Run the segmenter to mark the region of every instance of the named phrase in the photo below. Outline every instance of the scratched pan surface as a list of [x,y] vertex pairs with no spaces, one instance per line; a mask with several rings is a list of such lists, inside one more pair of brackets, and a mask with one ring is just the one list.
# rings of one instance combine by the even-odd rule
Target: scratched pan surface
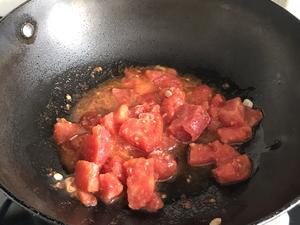
[[[206,224],[215,217],[221,217],[224,224],[238,225],[256,223],[271,217],[289,208],[299,202],[300,186],[300,153],[299,149],[300,123],[299,117],[300,85],[300,25],[297,19],[272,3],[264,0],[192,0],[182,1],[178,0],[148,1],[121,0],[99,1],[66,0],[40,1],[34,0],[25,4],[10,14],[0,22],[0,156],[0,178],[1,188],[14,200],[40,216],[52,222],[77,225],[98,224],[147,224]],[[257,131],[254,139],[242,147],[242,151],[249,153],[257,170],[249,181],[230,187],[220,187],[211,179],[208,171],[200,168],[181,173],[175,182],[160,187],[168,196],[165,208],[155,215],[130,211],[123,202],[107,207],[101,204],[96,208],[85,208],[62,192],[57,192],[50,187],[51,181],[46,175],[48,167],[63,173],[51,137],[52,124],[57,116],[69,116],[65,109],[64,94],[71,94],[75,96],[73,105],[84,92],[116,74],[126,65],[153,65],[159,64],[174,67],[183,73],[193,73],[207,82],[216,86],[228,96],[240,95],[254,99],[255,104],[263,108],[265,117]],[[20,34],[21,25],[30,21],[35,27],[35,33],[31,39],[23,39]],[[90,76],[95,65],[103,66],[104,72]],[[222,90],[222,85],[225,81],[231,85],[229,90]],[[192,182],[187,185],[185,177],[192,173]]]

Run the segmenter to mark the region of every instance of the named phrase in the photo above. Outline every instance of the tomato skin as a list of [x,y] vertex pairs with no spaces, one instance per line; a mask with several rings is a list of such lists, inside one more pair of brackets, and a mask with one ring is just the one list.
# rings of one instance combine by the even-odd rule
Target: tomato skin
[[125,184],[126,183],[126,179],[125,168],[123,167],[123,163],[126,161],[120,157],[121,156],[116,155],[114,156],[105,163],[102,169],[102,171],[105,173],[111,172],[123,183],[121,184]]
[[61,119],[58,119],[54,126],[54,129],[53,134],[55,142],[59,145],[67,141],[76,135],[81,134],[85,132],[79,124],[74,123],[70,122],[63,118],[59,118]]
[[146,205],[144,208],[146,211],[151,212],[151,213],[156,212],[160,209],[163,208],[164,204],[161,198],[158,193],[154,193],[151,199]]
[[77,197],[80,201],[81,203],[87,207],[92,207],[97,205],[97,199],[93,194],[78,190],[77,193]]
[[202,133],[209,123],[210,119],[209,115],[205,112],[201,106],[197,105],[185,104],[179,108],[175,116],[168,129],[168,130],[175,138],[184,143],[188,143],[192,141],[195,141]]
[[84,140],[83,141],[82,154],[84,159],[90,162],[92,162],[96,163],[100,166],[102,166],[111,154],[111,150],[110,143],[111,145],[110,133],[103,127],[104,126],[98,125],[92,128],[92,134],[85,136]]
[[239,127],[227,127],[219,128],[217,131],[220,141],[227,144],[242,143],[250,139],[252,135],[252,128],[247,125]]
[[162,139],[163,129],[163,123],[160,114],[156,113],[141,113],[138,118],[131,118],[122,124],[119,131],[119,135],[129,142],[131,144],[137,147],[146,152],[150,152],[154,150],[160,143]]
[[150,202],[154,193],[155,187],[154,167],[154,163],[153,159],[138,158],[134,158],[129,160],[124,163],[124,166],[126,170],[127,176],[127,193],[129,205],[130,208],[136,210],[146,207],[148,202]]
[[230,161],[219,166],[217,168],[213,170],[213,174],[219,184],[229,184],[243,181],[249,178],[251,174],[252,169],[252,165],[250,160],[248,156],[246,154],[242,155],[241,155],[234,158]]
[[225,102],[224,106],[220,108],[218,115],[219,120],[221,121],[224,126],[228,127],[237,126],[241,126],[245,124],[244,115],[245,117],[245,107],[242,103],[241,98],[237,97],[238,98],[231,99]]
[[201,105],[206,102],[210,102],[212,98],[213,94],[213,90],[208,86],[204,84],[200,84],[202,85],[198,85],[192,92],[191,97],[191,103],[197,105]]
[[152,158],[154,161],[154,168],[155,176],[158,181],[163,181],[167,180],[171,178],[176,174],[177,170],[177,163],[172,154],[168,152],[157,150],[155,151],[154,151],[149,154],[149,158]]
[[114,199],[115,199],[122,193],[123,189],[123,185],[115,175],[114,173],[106,173],[104,174],[100,174],[99,177],[99,191],[97,194],[104,203],[108,204],[112,203]]
[[100,167],[96,164],[91,162],[80,160],[76,163],[75,170],[75,184],[78,189],[85,192],[91,192],[89,193],[97,192],[99,188],[99,179],[98,181],[99,171]]

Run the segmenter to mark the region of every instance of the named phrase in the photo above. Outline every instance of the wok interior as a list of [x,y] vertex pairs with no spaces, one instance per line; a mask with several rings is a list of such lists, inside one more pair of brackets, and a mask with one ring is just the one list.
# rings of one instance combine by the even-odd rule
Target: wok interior
[[[300,121],[297,114],[299,107],[297,103],[300,99],[299,78],[300,66],[299,62],[300,43],[299,22],[279,9],[263,1],[253,1],[241,4],[237,1],[171,1],[157,2],[121,0],[100,2],[93,0],[86,2],[76,0],[71,4],[67,1],[55,1],[51,4],[43,1],[32,1],[8,16],[0,25],[0,55],[5,56],[0,59],[0,100],[1,106],[0,157],[0,182],[6,190],[22,203],[51,218],[70,224],[90,224],[94,221],[98,224],[205,224],[213,218],[222,217],[224,224],[246,224],[264,217],[281,208],[296,198],[299,194],[300,187],[299,176],[300,153],[298,149],[298,138],[300,131]],[[183,72],[193,73],[208,81],[215,80],[218,74],[234,82],[242,89],[251,90],[244,94],[254,99],[255,104],[263,109],[265,117],[255,139],[244,148],[260,166],[258,172],[247,182],[230,187],[220,187],[209,179],[198,183],[186,196],[192,201],[193,209],[184,209],[178,198],[167,202],[166,206],[159,214],[148,214],[140,212],[133,212],[119,204],[107,207],[101,204],[95,209],[85,208],[62,192],[54,191],[50,186],[50,179],[46,176],[48,167],[63,173],[58,160],[55,146],[51,140],[52,126],[56,116],[64,115],[63,102],[64,95],[76,92],[81,93],[86,90],[77,84],[85,82],[89,88],[108,78],[111,72],[115,73],[126,64],[153,65],[159,64],[176,68]],[[59,6],[64,6],[68,13],[69,7],[87,17],[80,25],[85,30],[82,34],[78,30],[81,40],[66,39],[63,34],[53,34],[55,28],[51,28],[51,20],[60,14]],[[35,39],[31,45],[22,41],[16,31],[18,27],[27,17],[37,21],[38,27]],[[107,71],[95,79],[91,79],[88,65],[100,65]],[[272,144],[279,139],[283,145],[275,151],[267,152],[265,146]],[[63,26],[70,26],[79,20],[67,20]],[[211,198],[216,199],[216,203],[210,205],[207,201]],[[125,64],[115,63],[121,59],[126,60]],[[53,104],[46,108],[50,100]]]

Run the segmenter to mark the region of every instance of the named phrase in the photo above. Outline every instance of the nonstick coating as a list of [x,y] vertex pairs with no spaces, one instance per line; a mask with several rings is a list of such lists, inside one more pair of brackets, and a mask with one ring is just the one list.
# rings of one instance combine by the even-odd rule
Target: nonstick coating
[[[2,189],[12,198],[22,205],[49,220],[67,224],[81,225],[94,224],[121,224],[125,225],[144,224],[208,224],[212,218],[221,217],[224,224],[238,225],[253,223],[269,218],[293,205],[299,200],[300,188],[300,153],[299,149],[300,125],[299,115],[300,89],[300,25],[297,19],[269,1],[263,0],[138,0],[87,0],[55,0],[49,1],[33,0],[14,11],[0,22],[0,122],[0,181]],[[183,72],[193,73],[210,82],[227,79],[233,88],[233,94],[254,98],[255,104],[263,108],[265,117],[253,140],[243,148],[245,152],[249,153],[258,169],[250,181],[231,187],[219,187],[211,178],[193,186],[193,190],[187,190],[184,199],[174,196],[160,213],[152,214],[133,212],[126,208],[118,205],[107,207],[100,203],[98,208],[85,208],[62,192],[55,191],[50,187],[51,179],[46,176],[49,167],[63,173],[51,135],[52,124],[57,116],[67,115],[64,109],[64,94],[76,94],[77,98],[86,90],[101,82],[127,64],[142,65],[153,65],[158,64],[174,67]],[[36,27],[34,38],[24,40],[20,35],[20,27],[26,22],[32,22]],[[101,65],[106,70],[92,78],[90,74],[94,65]],[[185,209],[181,203],[187,199],[192,202],[192,209]],[[208,201],[212,198],[216,199],[216,204]],[[270,147],[274,142],[278,149]],[[173,189],[170,194],[177,193]]]

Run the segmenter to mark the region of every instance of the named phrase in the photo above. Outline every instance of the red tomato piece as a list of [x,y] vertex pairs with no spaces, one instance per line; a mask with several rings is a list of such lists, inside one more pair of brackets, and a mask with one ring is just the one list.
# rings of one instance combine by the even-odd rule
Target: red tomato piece
[[185,102],[185,92],[184,92],[177,88],[170,88],[165,90],[165,97],[167,97],[163,100],[161,110],[164,121],[168,123],[172,120],[178,108],[184,104]]
[[156,212],[160,209],[163,208],[164,204],[159,194],[158,193],[154,193],[151,199],[144,208],[146,211],[151,212]]
[[100,198],[103,202],[107,204],[111,203],[122,193],[123,189],[123,185],[115,175],[114,173],[107,173],[103,174],[100,174],[99,177],[99,190],[98,194]]
[[111,172],[124,184],[126,183],[126,179],[125,170],[123,166],[123,163],[126,161],[119,156],[117,155],[115,156],[113,156],[109,161],[104,164],[103,169],[102,171],[105,173]]
[[81,135],[75,136],[68,141],[64,143],[60,146],[59,153],[61,163],[62,163],[67,170],[69,172],[73,172],[76,162],[81,159],[82,143],[84,139],[84,137],[88,134],[85,134]]
[[86,113],[81,117],[80,121],[80,125],[85,128],[85,129],[90,130],[95,126],[98,124],[99,124],[99,119],[100,121],[101,115],[97,112],[88,112]]
[[217,131],[217,133],[219,137],[222,142],[227,144],[238,143],[242,143],[246,141],[251,138],[252,134],[252,128],[246,125],[247,126],[237,127],[227,127],[219,128]]
[[192,91],[191,98],[191,103],[198,105],[201,105],[206,102],[210,102],[210,101],[212,98],[213,94],[213,90],[208,86],[204,84],[202,84],[198,86]]
[[211,102],[210,107],[208,111],[210,116],[214,119],[218,119],[218,116],[220,108],[224,105],[225,101],[225,99],[221,94],[217,94],[212,98]]
[[161,90],[162,89],[173,87],[182,89],[184,87],[183,86],[182,82],[178,79],[176,70],[168,68],[164,68],[160,69],[150,69],[145,71],[145,76],[148,77],[149,80]]
[[218,116],[220,121],[221,121],[224,126],[240,126],[244,124],[245,122],[244,118],[245,114],[245,107],[242,103],[240,98],[239,97],[226,101],[224,106],[220,108]]
[[135,100],[136,95],[135,97],[134,90],[132,89],[124,89],[112,88],[112,93],[118,104],[123,104],[132,105]]
[[174,158],[173,155],[168,152],[166,152],[157,150],[150,153],[149,158],[152,158],[154,161],[154,169],[156,177],[156,179],[160,181],[164,181],[169,179],[173,177],[176,174],[177,170],[177,163]]
[[250,160],[248,156],[244,154],[245,155],[241,155],[234,158],[230,161],[217,167],[217,168],[213,170],[214,177],[215,177],[218,183],[223,184],[229,184],[243,181],[249,178],[251,174],[252,169],[252,165]]
[[102,125],[109,131],[111,135],[115,135],[119,132],[118,131],[114,118],[114,113],[112,112],[105,115],[105,116],[100,119],[100,124]]
[[174,137],[171,136],[167,136],[164,132],[161,143],[158,145],[157,149],[161,151],[169,151],[175,149],[178,145],[178,143]]
[[218,166],[227,162],[231,160],[231,159],[240,155],[239,152],[229,145],[220,143],[219,141],[214,141],[214,142],[207,144],[196,144],[194,143],[190,144],[190,149],[188,162],[191,166],[202,165],[210,164],[214,163]]
[[201,106],[197,105],[186,104],[180,107],[175,115],[174,119],[168,129],[171,134],[176,138],[182,142],[187,143],[191,141],[195,141],[202,133],[209,123],[210,119],[209,115],[205,112]]
[[256,125],[262,120],[263,116],[262,112],[258,109],[252,109],[248,107],[245,107],[245,119],[247,124],[251,127],[255,126]]
[[136,98],[138,104],[144,104],[144,103],[152,105],[161,104],[162,99],[158,92],[151,92],[153,93],[148,93],[141,95],[137,96],[137,100]]
[[209,144],[212,148],[214,152],[214,160],[217,166],[221,165],[240,155],[240,153],[235,149],[231,146],[227,144],[224,144],[218,141],[215,141]]
[[151,152],[154,148],[158,146],[161,141],[162,137],[163,129],[162,119],[159,113],[141,113],[138,118],[131,118],[122,124],[119,131],[119,135],[133,145],[137,147],[146,152]]
[[92,192],[97,192],[99,188],[99,178],[98,180],[99,172],[99,168],[100,168],[97,164],[90,162],[82,160],[80,160],[76,163],[75,170],[75,184],[78,189],[85,192],[89,192],[94,193]]
[[128,88],[132,88],[135,94],[140,95],[142,95],[156,91],[156,89],[152,82],[150,82],[147,78],[143,77],[133,77],[135,78],[125,79],[123,80],[124,86]]
[[54,133],[54,138],[55,142],[59,145],[67,141],[76,135],[81,134],[85,132],[80,125],[70,122],[63,118],[60,119],[59,118],[54,126],[54,130],[53,135]]
[[87,207],[89,207],[96,206],[97,204],[97,199],[93,194],[78,190],[76,194],[77,194],[77,198],[79,199],[81,203]]
[[110,145],[111,144],[110,135],[108,131],[102,126],[100,125],[96,125],[92,130],[92,134],[90,135],[85,136],[84,141],[83,139],[82,154],[84,159],[88,161],[96,163],[100,166],[102,166],[110,155],[111,154],[111,150]]
[[127,176],[127,191],[129,207],[135,210],[140,209],[146,207],[148,202],[150,202],[154,193],[155,187],[154,167],[154,163],[153,159],[137,158],[128,160],[123,164],[126,169]]
[[129,117],[129,109],[127,105],[126,104],[122,104],[122,106],[121,104],[113,114],[115,124],[121,124],[126,121]]
[[215,159],[213,150],[211,146],[206,144],[198,144],[192,143],[189,145],[190,149],[188,159],[188,161],[189,165],[193,166],[197,166],[211,164],[215,162]]

